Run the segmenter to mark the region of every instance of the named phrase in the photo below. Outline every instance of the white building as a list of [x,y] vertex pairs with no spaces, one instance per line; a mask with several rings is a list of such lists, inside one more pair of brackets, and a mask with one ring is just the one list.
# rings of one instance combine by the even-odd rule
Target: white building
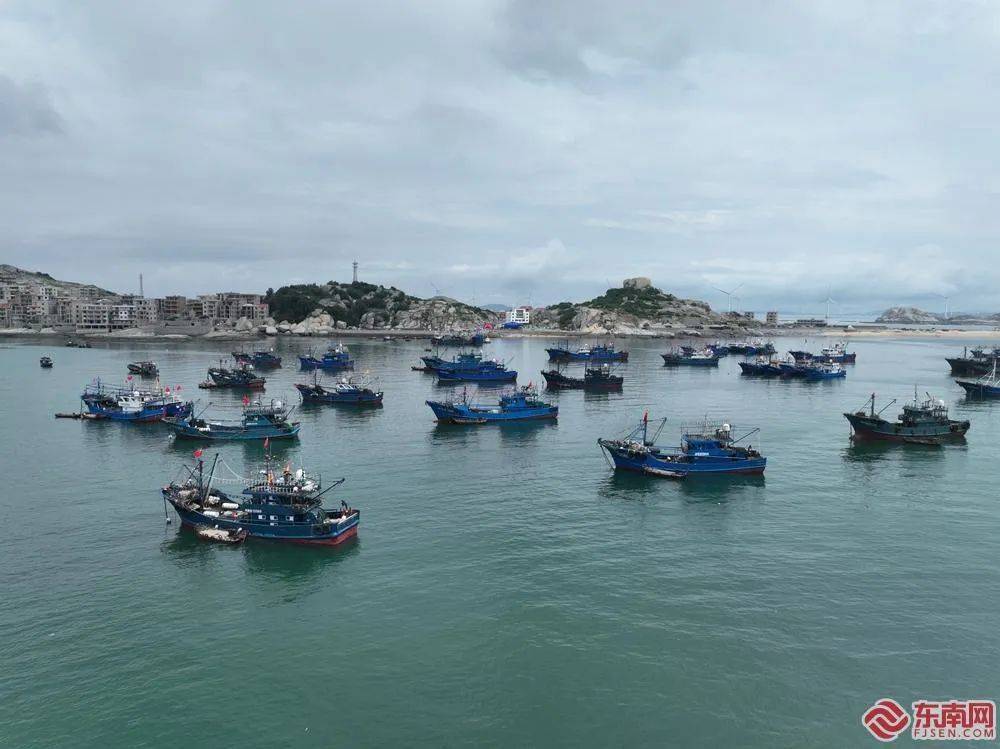
[[518,307],[506,312],[506,322],[526,325],[530,323],[530,314],[531,308],[527,307]]

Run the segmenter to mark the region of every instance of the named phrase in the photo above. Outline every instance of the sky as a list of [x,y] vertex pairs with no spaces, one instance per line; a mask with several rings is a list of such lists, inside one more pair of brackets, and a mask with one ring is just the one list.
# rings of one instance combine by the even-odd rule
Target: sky
[[650,276],[659,288],[724,309],[735,286],[734,307],[820,313],[829,297],[840,315],[904,304],[938,310],[1000,310],[1000,168],[1000,95],[1000,4],[983,0],[767,1],[446,0],[341,2],[0,0],[0,261],[130,293],[144,273],[146,295],[255,291],[291,283],[349,280],[355,258],[363,280],[396,286],[421,297],[441,293],[478,303],[539,304],[591,298],[632,275]]

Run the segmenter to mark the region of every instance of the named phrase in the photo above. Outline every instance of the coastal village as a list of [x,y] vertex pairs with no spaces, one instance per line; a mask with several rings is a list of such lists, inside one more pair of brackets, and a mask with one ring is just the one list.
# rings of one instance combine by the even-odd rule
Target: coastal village
[[[517,306],[501,311],[470,305],[442,295],[421,300],[398,289],[358,281],[281,287],[264,293],[220,292],[189,297],[175,295],[153,298],[140,293],[120,294],[93,285],[57,280],[46,274],[4,265],[0,267],[0,333],[130,338],[182,337],[324,336],[339,333],[391,333],[395,335],[424,335],[429,331],[502,329],[507,333],[689,337],[708,335],[736,336],[765,333],[779,326],[778,313],[770,310],[760,318],[752,312],[716,312],[704,301],[678,298],[657,288],[645,277],[625,279],[620,287],[609,289],[601,296],[579,303],[567,302],[541,307]],[[824,327],[823,319],[794,320],[795,327]]]

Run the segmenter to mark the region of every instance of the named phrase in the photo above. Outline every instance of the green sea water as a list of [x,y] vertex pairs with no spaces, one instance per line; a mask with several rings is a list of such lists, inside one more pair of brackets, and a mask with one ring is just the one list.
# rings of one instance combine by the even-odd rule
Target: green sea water
[[[558,424],[437,427],[424,400],[452,393],[411,368],[425,347],[419,342],[349,341],[360,367],[380,376],[386,396],[383,410],[303,408],[301,439],[279,454],[345,483],[328,505],[344,499],[363,511],[359,539],[341,548],[312,549],[257,542],[227,548],[200,542],[165,520],[159,490],[190,460],[191,444],[174,444],[166,427],[54,420],[53,412],[75,410],[80,389],[95,376],[121,381],[128,361],[150,357],[159,363],[164,383],[231,410],[240,396],[197,391],[196,384],[229,344],[112,343],[81,351],[39,341],[8,342],[0,350],[0,664],[0,747],[664,746],[817,747],[876,746],[859,719],[873,701],[1000,697],[1000,550],[998,514],[1000,403],[966,401],[942,358],[962,348],[956,340],[857,341],[858,360],[845,381],[814,383],[749,380],[730,356],[717,371],[660,367],[661,341],[618,341],[631,351],[623,394],[556,393]],[[752,441],[770,458],[765,479],[667,481],[612,473],[595,444],[599,436],[617,436],[646,412],[668,418],[662,440],[676,444],[678,425],[709,417],[763,430]],[[972,420],[967,445],[852,447],[843,412],[858,409],[873,390],[882,398],[910,399],[915,384],[949,401],[953,417]],[[491,346],[528,380],[540,381],[547,341],[511,338]],[[285,367],[268,375],[268,393],[297,400],[295,355],[307,342],[281,341]],[[225,463],[241,471],[260,458],[260,446],[219,446]],[[823,340],[778,340],[779,348],[821,347]],[[54,370],[39,369],[42,354],[54,357]]]

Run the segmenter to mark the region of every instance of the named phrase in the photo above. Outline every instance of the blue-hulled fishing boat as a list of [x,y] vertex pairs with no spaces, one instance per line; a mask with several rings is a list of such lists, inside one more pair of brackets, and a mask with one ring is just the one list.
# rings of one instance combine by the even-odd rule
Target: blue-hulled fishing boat
[[383,391],[375,389],[372,383],[365,381],[357,381],[353,378],[340,378],[331,389],[320,385],[315,375],[311,383],[296,383],[295,386],[301,395],[303,402],[314,403],[381,406],[383,401]]
[[420,357],[429,369],[436,372],[440,370],[452,371],[465,370],[476,370],[484,366],[491,366],[490,360],[484,360],[482,354],[475,352],[463,352],[449,360],[444,359],[436,355]]
[[755,360],[738,362],[742,374],[747,376],[766,377],[779,377],[783,374],[782,365],[782,361],[778,359],[774,359],[764,356],[759,356]]
[[759,474],[764,472],[767,460],[750,445],[744,447],[737,444],[760,430],[754,429],[734,440],[732,427],[728,424],[710,425],[706,423],[700,427],[683,429],[680,447],[659,447],[654,443],[667,420],[663,419],[653,436],[649,439],[648,414],[639,425],[622,439],[599,439],[598,444],[609,457],[614,468],[667,478],[682,478],[695,475]]
[[816,362],[804,367],[805,373],[805,379],[812,381],[840,379],[846,378],[846,371],[840,364],[835,362],[829,363]]
[[96,380],[84,388],[81,399],[88,413],[95,419],[134,422],[148,422],[157,421],[170,417],[184,417],[192,412],[193,404],[182,400],[176,391],[171,393],[170,388],[157,387],[150,389],[135,388],[130,382],[120,386],[113,386]]
[[819,354],[814,354],[808,351],[800,350],[795,350],[788,352],[794,357],[796,361],[802,362],[835,363],[848,363],[852,364],[856,363],[856,352],[846,352],[846,344],[838,343],[833,346],[823,348]]
[[443,384],[460,383],[500,383],[516,381],[518,373],[516,370],[510,370],[502,363],[496,366],[479,368],[474,370],[451,370],[437,369],[438,382]]
[[617,351],[612,343],[581,347],[575,350],[570,349],[567,342],[565,346],[546,348],[550,361],[559,361],[600,362],[628,362],[628,351]]
[[212,485],[225,481],[215,476],[220,458],[217,454],[210,471],[206,477],[200,450],[196,450],[198,466],[188,470],[186,478],[163,487],[161,496],[176,510],[183,526],[196,529],[209,528],[254,538],[321,546],[336,545],[355,537],[359,531],[360,511],[350,507],[342,500],[338,510],[323,509],[322,496],[332,489],[344,483],[343,477],[323,490],[321,477],[287,465],[280,472],[272,468],[269,456],[262,470],[244,479],[229,480],[243,488],[225,493]]
[[734,343],[729,344],[729,353],[742,354],[747,356],[766,355],[770,355],[776,353],[773,343],[756,340]]
[[920,402],[915,389],[913,401],[904,406],[896,421],[892,423],[881,417],[881,413],[897,401],[892,400],[879,411],[875,411],[875,393],[870,398],[866,408],[853,413],[843,413],[852,426],[854,439],[870,439],[923,444],[939,444],[945,441],[964,438],[971,425],[969,421],[950,420],[946,403],[927,394],[927,399]]
[[272,400],[269,404],[251,403],[245,401],[242,416],[239,420],[210,420],[197,417],[163,419],[175,432],[176,437],[215,441],[219,440],[232,441],[275,439],[289,439],[297,436],[300,426],[299,422],[292,422],[287,419],[293,411],[280,401]]
[[963,379],[956,379],[955,382],[965,390],[968,396],[978,398],[1000,398],[1000,379],[998,379],[996,369],[996,363],[994,363],[991,373],[982,377],[973,380]]
[[502,395],[497,405],[481,405],[469,403],[466,394],[463,393],[463,400],[454,402],[426,401],[439,422],[465,424],[508,423],[512,422],[557,419],[559,407],[538,400],[537,394],[529,385]]
[[339,370],[353,368],[354,362],[350,357],[347,348],[342,345],[338,345],[327,350],[321,357],[317,358],[311,354],[304,356],[299,356],[301,367],[305,369]]
[[988,374],[1000,358],[1000,348],[994,348],[988,351],[978,346],[970,351],[965,347],[962,355],[957,357],[947,357],[946,361],[950,364],[952,374],[963,376],[982,376]]
[[242,351],[236,351],[232,352],[232,356],[238,363],[243,364],[250,365],[257,369],[265,369],[281,367],[282,359],[274,354],[272,350],[255,350],[250,352]]

